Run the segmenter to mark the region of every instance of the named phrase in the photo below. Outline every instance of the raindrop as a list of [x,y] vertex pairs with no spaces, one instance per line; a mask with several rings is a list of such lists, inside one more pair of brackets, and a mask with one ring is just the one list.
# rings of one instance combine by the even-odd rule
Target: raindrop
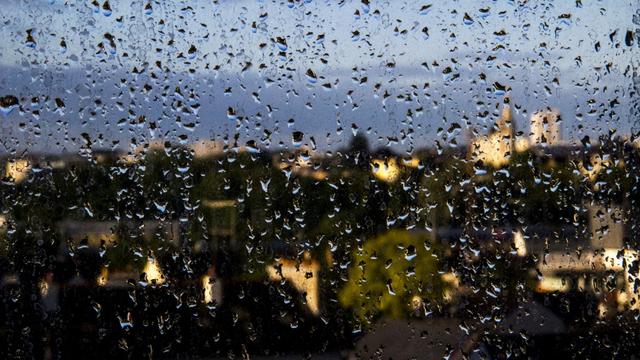
[[304,138],[304,133],[299,131],[294,131],[292,134],[292,144],[296,147],[300,147]]
[[112,10],[108,1],[104,1],[102,5],[102,11],[103,15],[108,17],[112,15]]
[[422,15],[426,15],[430,12],[432,8],[432,4],[425,4],[424,6],[423,4],[419,10],[419,14]]
[[276,44],[279,50],[283,52],[287,50],[288,48],[287,42],[285,38],[281,37],[277,37],[276,40]]
[[0,97],[0,110],[4,115],[8,115],[13,109],[17,107],[19,103],[17,98],[15,96],[9,95],[5,95],[7,96]]
[[312,84],[316,84],[318,79],[317,76],[313,70],[309,69],[308,69],[305,74],[309,83]]
[[25,41],[26,46],[30,48],[34,48],[36,47],[36,43],[35,39],[32,34],[33,33],[33,29],[27,29],[26,32],[27,32],[26,43]]
[[237,120],[237,114],[235,109],[231,107],[228,107],[227,112],[227,117],[228,119],[233,121]]
[[474,21],[469,14],[465,12],[464,15],[463,19],[463,23],[466,25],[471,25],[475,22]]

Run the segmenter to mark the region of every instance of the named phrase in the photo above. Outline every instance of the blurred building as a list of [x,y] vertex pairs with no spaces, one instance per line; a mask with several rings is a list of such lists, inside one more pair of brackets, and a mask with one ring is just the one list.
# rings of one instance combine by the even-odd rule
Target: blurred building
[[225,144],[221,141],[217,141],[201,140],[193,143],[189,146],[193,153],[195,158],[205,158],[218,157],[223,155],[225,150]]
[[623,209],[618,206],[605,207],[600,205],[593,205],[588,207],[590,216],[591,246],[596,249],[604,248],[607,249],[622,249],[625,230],[623,214]]
[[208,232],[214,241],[232,245],[235,246],[236,242],[236,227],[238,211],[237,207],[238,205],[237,201],[232,199],[222,199],[214,200],[206,199],[202,201],[202,205],[208,210]]
[[620,206],[587,205],[589,217],[589,230],[586,235],[589,239],[582,239],[576,234],[555,232],[559,241],[554,241],[553,236],[539,236],[545,239],[545,249],[539,248],[535,251],[544,253],[537,266],[537,271],[541,275],[536,288],[537,292],[546,293],[554,292],[561,293],[584,293],[600,300],[599,307],[602,316],[610,309],[620,310],[629,309],[640,309],[640,297],[635,289],[640,274],[637,269],[638,253],[625,247],[625,236],[629,233],[624,208]]
[[[180,228],[178,220],[174,220],[162,222],[153,220],[146,220],[138,222],[126,221],[89,221],[65,220],[56,224],[58,232],[69,242],[60,244],[60,254],[62,255],[82,249],[89,251],[101,251],[101,258],[107,249],[112,250],[113,256],[110,261],[123,265],[123,262],[128,262],[125,266],[112,266],[95,269],[97,275],[97,283],[102,286],[117,287],[127,286],[128,279],[136,278],[138,275],[133,263],[129,261],[126,254],[117,251],[117,247],[121,244],[131,242],[131,236],[135,234],[139,235],[142,243],[148,245],[157,240],[177,247],[181,236]],[[142,271],[146,274],[147,281],[159,284],[163,283],[165,279],[157,259],[149,257]],[[144,256],[140,251],[136,249],[137,256]],[[102,265],[97,263],[95,265],[99,267]]]
[[170,243],[177,244],[180,238],[179,222],[174,220],[163,222],[152,220],[146,220],[139,222],[115,221],[89,221],[65,220],[57,223],[58,231],[67,239],[77,242],[83,239],[87,239],[87,244],[91,246],[100,246],[103,242],[107,245],[118,242],[118,229],[127,229],[125,233],[134,229],[139,232],[142,237],[145,241],[149,241],[154,237],[158,237]]
[[530,141],[532,145],[557,145],[561,142],[560,121],[560,115],[558,110],[552,109],[544,109],[546,110],[541,110],[534,113],[531,118],[530,129]]
[[328,179],[329,173],[326,169],[326,160],[324,156],[318,153],[310,147],[305,145],[303,145],[293,151],[282,151],[272,154],[272,162],[275,167],[286,172],[290,171],[297,176],[305,177],[309,177],[319,181],[323,181]]
[[270,266],[266,266],[270,281],[280,281],[283,279],[290,282],[298,291],[305,295],[306,305],[313,315],[318,315],[320,310],[319,288],[318,279],[320,269],[320,265],[318,261],[312,260],[308,253],[305,258],[301,263],[290,259],[282,259]]
[[497,168],[507,164],[514,149],[515,142],[511,110],[509,105],[505,104],[501,115],[488,135],[479,137],[472,141],[470,151],[470,157],[475,162],[480,161],[486,165],[490,165]]

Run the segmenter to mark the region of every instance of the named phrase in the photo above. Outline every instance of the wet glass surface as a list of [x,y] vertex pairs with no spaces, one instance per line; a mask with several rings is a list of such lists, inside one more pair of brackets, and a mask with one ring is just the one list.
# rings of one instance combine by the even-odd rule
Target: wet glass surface
[[640,5],[635,1],[313,1],[309,0],[135,1],[0,0],[0,56],[0,359],[203,359],[250,358],[375,359],[636,358],[640,350],[640,128]]

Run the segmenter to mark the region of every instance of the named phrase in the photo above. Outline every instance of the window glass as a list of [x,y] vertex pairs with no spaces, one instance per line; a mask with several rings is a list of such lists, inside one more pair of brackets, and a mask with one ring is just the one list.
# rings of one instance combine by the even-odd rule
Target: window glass
[[124,1],[0,0],[0,291],[0,359],[147,358],[170,359],[275,358],[352,359],[365,358],[634,358],[639,353],[640,269],[640,5],[635,1],[595,1],[459,0],[455,1],[167,0]]

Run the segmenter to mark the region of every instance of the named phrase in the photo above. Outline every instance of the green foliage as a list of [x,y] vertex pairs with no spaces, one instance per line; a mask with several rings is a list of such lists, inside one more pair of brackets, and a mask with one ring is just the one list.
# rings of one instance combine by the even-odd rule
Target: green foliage
[[438,256],[430,242],[428,233],[417,233],[401,230],[392,230],[366,242],[361,250],[356,251],[353,255],[348,282],[339,292],[339,300],[344,307],[351,308],[355,315],[362,323],[367,324],[379,317],[399,318],[409,316],[414,309],[416,299],[420,299],[427,308],[443,301],[445,283],[438,272],[439,268]]
[[584,198],[588,193],[585,184],[586,179],[580,173],[574,161],[546,159],[535,156],[531,151],[513,155],[508,168],[508,176],[497,176],[495,173],[491,181],[505,188],[513,205],[514,216],[528,224],[543,223],[555,225],[567,224],[572,222],[576,213],[574,206],[584,202]]
[[443,162],[430,164],[422,179],[421,206],[423,213],[429,227],[446,226],[463,226],[466,207],[465,192],[468,191],[465,187],[465,181],[471,178],[472,170],[469,164],[463,159],[452,157]]

